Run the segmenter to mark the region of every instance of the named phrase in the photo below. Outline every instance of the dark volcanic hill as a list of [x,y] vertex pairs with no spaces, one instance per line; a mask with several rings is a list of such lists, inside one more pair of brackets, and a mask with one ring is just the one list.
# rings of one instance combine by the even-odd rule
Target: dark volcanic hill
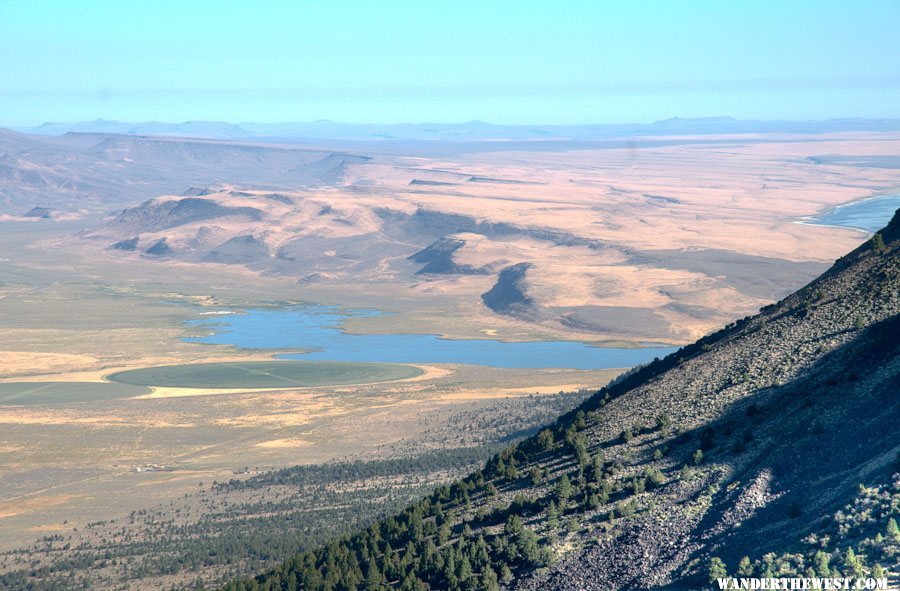
[[481,295],[485,305],[496,312],[517,316],[526,317],[535,315],[535,301],[527,295],[524,283],[525,276],[531,265],[527,263],[520,263],[503,269],[499,274],[496,284],[487,292]]
[[896,581],[900,559],[900,403],[900,211],[889,226],[800,291],[669,356],[633,372],[597,392],[585,404],[531,438],[493,458],[485,468],[357,534],[301,554],[260,578],[230,583],[227,589],[604,589],[709,589],[709,572],[762,576],[883,574]]
[[191,223],[225,217],[236,216],[246,217],[252,220],[259,220],[262,216],[262,210],[250,207],[231,207],[223,206],[212,200],[195,197],[189,197],[184,199],[162,201],[150,200],[143,203],[139,206],[125,210],[114,219],[112,223],[121,228],[142,232],[153,232]]

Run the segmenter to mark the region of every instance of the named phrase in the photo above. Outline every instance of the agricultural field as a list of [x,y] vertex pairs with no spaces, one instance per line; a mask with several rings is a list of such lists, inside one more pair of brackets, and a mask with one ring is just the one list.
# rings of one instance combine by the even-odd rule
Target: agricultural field
[[110,400],[134,397],[150,393],[150,389],[142,386],[123,383],[73,382],[1,382],[0,387],[0,404],[9,405],[39,405]]
[[413,366],[395,364],[309,361],[250,361],[244,362],[203,363],[155,367],[124,371],[107,375],[105,379],[121,384],[178,388],[239,389],[251,388],[301,388],[321,386],[349,385],[390,381],[413,378],[424,374],[423,370]]

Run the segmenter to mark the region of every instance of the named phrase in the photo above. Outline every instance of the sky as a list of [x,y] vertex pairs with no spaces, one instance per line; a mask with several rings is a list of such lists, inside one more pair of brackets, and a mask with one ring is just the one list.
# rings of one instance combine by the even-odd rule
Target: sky
[[644,123],[671,117],[731,116],[742,119],[822,119],[842,117],[900,117],[900,0],[830,1],[692,1],[385,0],[201,1],[178,0],[0,0],[0,125],[19,126],[98,119],[178,122],[192,120],[271,122],[330,120],[358,123],[448,123],[478,120],[506,124]]

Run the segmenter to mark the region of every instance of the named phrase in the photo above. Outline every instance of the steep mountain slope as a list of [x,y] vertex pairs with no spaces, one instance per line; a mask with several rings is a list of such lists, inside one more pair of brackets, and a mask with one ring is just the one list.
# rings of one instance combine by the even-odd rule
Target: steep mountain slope
[[900,496],[900,449],[900,216],[898,211],[889,226],[806,287],[782,301],[618,380],[529,440],[494,457],[484,469],[356,535],[301,554],[269,574],[229,584],[228,589],[498,589],[699,589],[708,586],[710,565],[757,576],[790,573],[898,574]]

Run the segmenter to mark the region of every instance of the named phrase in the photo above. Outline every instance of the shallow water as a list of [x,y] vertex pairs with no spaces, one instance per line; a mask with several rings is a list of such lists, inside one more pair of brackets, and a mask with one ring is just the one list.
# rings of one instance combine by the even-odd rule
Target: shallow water
[[259,309],[188,322],[193,326],[212,330],[211,335],[185,339],[191,342],[232,345],[245,349],[304,349],[312,352],[280,355],[286,359],[402,363],[455,363],[510,368],[551,368],[596,369],[631,367],[666,355],[676,349],[668,347],[650,347],[633,349],[594,347],[578,342],[556,341],[517,342],[513,343],[481,339],[451,340],[425,334],[347,334],[339,328],[346,317],[375,316],[380,312],[368,310],[346,312],[330,306],[310,305],[275,310]]
[[825,213],[808,219],[807,223],[819,225],[836,226],[864,230],[870,232],[875,232],[887,225],[900,205],[900,195],[888,195],[866,199],[837,207]]

